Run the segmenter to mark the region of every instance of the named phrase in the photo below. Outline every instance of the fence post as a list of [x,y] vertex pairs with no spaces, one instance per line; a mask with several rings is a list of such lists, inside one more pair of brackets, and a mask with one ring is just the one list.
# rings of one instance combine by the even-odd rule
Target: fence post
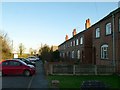
[[73,75],[75,75],[75,65],[73,65]]
[[52,76],[53,72],[53,64],[50,64],[50,73]]
[[97,75],[97,65],[94,65],[95,69],[95,75]]

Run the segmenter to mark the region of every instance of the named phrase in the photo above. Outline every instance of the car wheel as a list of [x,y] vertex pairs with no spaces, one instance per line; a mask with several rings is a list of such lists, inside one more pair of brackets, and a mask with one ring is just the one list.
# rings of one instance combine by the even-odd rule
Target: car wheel
[[30,71],[29,70],[25,70],[24,73],[25,76],[30,76]]

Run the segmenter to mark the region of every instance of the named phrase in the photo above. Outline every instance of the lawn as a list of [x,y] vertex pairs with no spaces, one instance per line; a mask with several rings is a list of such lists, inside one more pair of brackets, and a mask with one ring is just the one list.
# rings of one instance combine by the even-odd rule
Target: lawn
[[49,83],[49,87],[51,84],[50,85],[52,79],[53,80],[59,80],[60,82],[60,86],[59,84],[60,88],[80,88],[81,85],[84,80],[98,80],[104,83],[112,88],[119,88],[120,90],[120,76],[114,75],[108,75],[110,76],[106,75],[99,76],[91,75],[86,75],[82,76],[84,75],[74,76],[70,76],[66,75],[68,76],[64,75],[54,75],[56,76],[49,75],[48,77]]

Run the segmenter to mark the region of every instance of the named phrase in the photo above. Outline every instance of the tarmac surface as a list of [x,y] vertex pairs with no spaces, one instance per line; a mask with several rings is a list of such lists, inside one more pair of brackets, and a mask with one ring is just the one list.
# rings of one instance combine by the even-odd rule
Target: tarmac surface
[[36,64],[36,74],[32,76],[28,77],[22,76],[21,75],[17,76],[6,76],[0,77],[0,81],[2,78],[2,85],[1,85],[3,90],[5,89],[9,89],[7,90],[12,89],[10,90],[15,89],[17,90],[18,89],[22,90],[20,89],[24,89],[27,90],[25,89],[29,90],[30,89],[31,90],[36,89],[34,90],[39,90],[41,87],[41,89],[46,88],[47,90],[48,86],[48,82],[45,76],[43,65],[42,61],[37,61]]

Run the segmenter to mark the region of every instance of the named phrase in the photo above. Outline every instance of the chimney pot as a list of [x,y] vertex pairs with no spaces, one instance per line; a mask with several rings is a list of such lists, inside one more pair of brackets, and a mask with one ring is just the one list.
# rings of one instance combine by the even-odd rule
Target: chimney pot
[[66,35],[65,39],[67,42],[68,38],[68,35]]
[[76,29],[73,29],[73,36],[77,35],[76,34]]
[[85,25],[85,29],[89,28],[90,26],[90,19],[87,19]]

